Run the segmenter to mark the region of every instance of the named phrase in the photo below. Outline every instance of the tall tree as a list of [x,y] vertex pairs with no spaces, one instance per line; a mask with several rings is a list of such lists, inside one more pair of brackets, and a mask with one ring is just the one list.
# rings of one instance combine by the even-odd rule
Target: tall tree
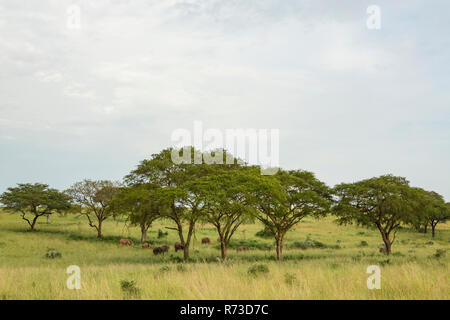
[[227,257],[227,249],[231,238],[241,224],[250,219],[251,208],[248,204],[248,189],[249,169],[245,167],[222,167],[222,165],[216,165],[213,172],[202,178],[196,180],[197,187],[200,193],[204,203],[204,220],[216,227],[219,237],[221,249],[221,256],[224,261]]
[[[194,158],[201,154],[193,148],[190,148],[191,156],[189,160],[182,163],[178,163],[172,159],[174,153],[182,151],[177,149],[168,148],[157,154],[152,155],[151,159],[144,160],[124,179],[128,185],[145,184],[151,184],[158,187],[157,196],[161,204],[165,209],[161,211],[160,217],[171,220],[175,225],[173,229],[177,231],[180,241],[184,248],[184,260],[189,259],[189,248],[196,223],[200,217],[203,206],[200,198],[194,186],[191,182],[203,175],[206,165],[202,164],[194,164]],[[185,232],[184,227],[187,223],[187,232]]]
[[96,181],[88,180],[84,180],[76,183],[69,189],[65,192],[70,196],[74,204],[79,205],[80,213],[86,216],[90,227],[95,228],[97,232],[97,238],[102,238],[102,227],[105,220],[113,214],[110,204],[119,189],[119,183],[103,180]]
[[404,178],[391,175],[384,175],[379,177],[368,179],[353,183],[346,183],[340,184],[335,187],[335,192],[339,199],[333,210],[338,217],[338,222],[342,224],[353,223],[367,227],[376,227],[379,231],[384,242],[387,256],[391,253],[391,247],[395,240],[396,234],[402,223],[407,223],[417,208],[417,193],[409,186],[409,182]]
[[[6,210],[20,213],[23,220],[27,222],[31,230],[35,230],[36,223],[39,217],[46,215],[47,217],[56,212],[63,212],[70,209],[69,197],[55,189],[49,188],[49,185],[37,183],[35,184],[18,184],[18,186],[10,188],[0,196],[0,202],[4,205]],[[30,219],[26,216],[32,215]]]
[[331,190],[322,182],[317,179],[312,172],[299,170],[287,171],[279,170],[277,174],[270,176],[264,176],[258,175],[251,188],[253,199],[251,202],[255,209],[254,213],[256,218],[263,223],[266,228],[274,235],[276,243],[277,260],[282,260],[283,241],[287,232],[304,218],[308,216],[320,217],[325,215],[329,212],[331,203]]

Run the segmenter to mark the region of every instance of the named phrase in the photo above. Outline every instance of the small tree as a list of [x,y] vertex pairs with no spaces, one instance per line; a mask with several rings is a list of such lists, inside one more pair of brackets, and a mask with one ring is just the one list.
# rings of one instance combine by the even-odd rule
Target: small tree
[[113,199],[110,205],[113,212],[127,216],[128,221],[133,225],[139,226],[141,233],[141,242],[144,243],[147,237],[147,233],[152,224],[160,215],[160,203],[157,198],[157,188],[150,185],[135,185],[129,187],[121,188],[120,190]]
[[[10,188],[0,196],[0,202],[4,205],[6,210],[20,213],[23,220],[27,222],[31,230],[35,230],[36,220],[45,214],[47,217],[56,212],[63,212],[70,209],[69,197],[55,189],[49,188],[49,185],[36,183],[37,184],[18,184],[18,186]],[[26,215],[31,215],[33,218],[27,219]]]
[[449,218],[450,220],[450,204],[448,203],[440,204],[433,213],[429,215],[429,219],[430,225],[432,229],[432,237],[435,237],[435,232],[436,226],[440,223],[445,223]]
[[384,242],[387,256],[391,253],[391,247],[395,240],[396,234],[402,223],[407,223],[411,218],[417,208],[417,198],[415,193],[405,178],[389,175],[385,175],[376,178],[372,178],[349,184],[344,183],[336,186],[335,191],[339,199],[333,210],[338,217],[338,222],[342,224],[353,223],[353,222],[366,227],[376,227],[380,233]]
[[425,200],[425,207],[423,213],[427,222],[426,222],[431,228],[432,237],[434,238],[435,234],[436,226],[440,223],[445,223],[448,218],[450,217],[449,213],[449,206],[445,202],[443,196],[435,192],[431,191],[423,191]]
[[417,201],[417,205],[415,214],[411,217],[410,222],[415,227],[420,229],[420,226],[424,226],[423,227],[425,234],[429,225],[432,231],[432,237],[435,237],[435,232],[436,226],[440,223],[444,223],[449,217],[448,204],[445,203],[443,196],[433,191],[427,191],[423,189],[419,188],[414,188],[416,195]]
[[274,235],[276,242],[277,259],[282,260],[283,241],[286,234],[289,230],[307,216],[319,217],[324,215],[329,212],[331,201],[331,191],[324,183],[315,178],[314,174],[310,172],[298,170],[294,171],[285,171],[279,170],[278,173],[272,176],[263,176],[259,175],[251,186],[253,197],[252,205],[256,208],[254,213],[256,218],[263,223],[266,228]]
[[105,180],[95,181],[87,180],[76,183],[69,189],[66,192],[75,204],[79,205],[80,213],[86,216],[88,220],[89,226],[97,230],[97,238],[102,238],[102,227],[103,223],[108,217],[112,215],[112,212],[110,204],[119,189],[119,184],[117,183]]

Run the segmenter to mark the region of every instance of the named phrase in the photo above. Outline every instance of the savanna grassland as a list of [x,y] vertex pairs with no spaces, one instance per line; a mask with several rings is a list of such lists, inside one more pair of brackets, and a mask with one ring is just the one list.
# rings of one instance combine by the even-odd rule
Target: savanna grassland
[[[273,239],[257,237],[256,233],[264,228],[259,224],[242,225],[233,237],[227,261],[221,262],[216,230],[208,225],[197,225],[191,256],[191,262],[182,263],[182,252],[174,252],[173,245],[178,239],[175,231],[166,229],[170,222],[158,221],[150,230],[148,239],[155,244],[168,244],[172,247],[166,255],[155,256],[150,249],[142,249],[139,243],[139,229],[125,226],[124,221],[109,219],[104,223],[104,240],[97,240],[95,231],[87,225],[86,217],[71,215],[65,216],[53,215],[49,225],[43,217],[38,221],[37,231],[31,232],[19,215],[0,213],[0,299],[356,299],[450,299],[450,274],[449,270],[450,252],[441,253],[450,248],[450,223],[439,225],[435,238],[405,227],[399,231],[390,257],[378,252],[382,242],[378,231],[351,226],[338,226],[332,217],[319,220],[305,219],[286,235],[283,261],[277,263]],[[66,285],[66,267],[77,264],[81,269],[81,290],[69,290]],[[381,269],[381,290],[369,290],[366,285],[367,277],[366,269],[370,265],[378,265]],[[130,247],[119,246],[118,239],[128,237],[136,243]],[[47,249],[54,249],[62,255],[52,259],[46,257]],[[252,249],[248,252],[235,252],[236,245],[247,245]],[[209,236],[212,241],[210,245],[201,245],[201,237]],[[169,234],[158,238],[158,228]]]

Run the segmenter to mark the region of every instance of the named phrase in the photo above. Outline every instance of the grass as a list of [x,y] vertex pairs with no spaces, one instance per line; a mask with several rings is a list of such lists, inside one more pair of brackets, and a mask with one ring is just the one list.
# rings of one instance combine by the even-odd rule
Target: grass
[[[174,253],[173,244],[178,241],[176,232],[164,228],[170,224],[162,222],[155,223],[149,235],[149,240],[156,244],[170,244],[169,254],[154,256],[151,250],[141,248],[139,242],[139,232],[137,228],[125,228],[123,221],[107,220],[104,226],[104,240],[96,240],[95,230],[89,227],[83,217],[73,216],[52,216],[51,223],[46,225],[45,219],[39,221],[35,232],[28,231],[27,226],[18,215],[0,213],[0,299],[354,299],[449,299],[449,254],[444,254],[450,247],[450,224],[440,226],[434,239],[428,234],[419,233],[407,228],[400,230],[393,248],[393,253],[389,258],[377,251],[382,244],[378,231],[351,226],[337,226],[331,217],[320,220],[305,220],[288,233],[283,252],[285,261],[279,262],[275,260],[274,242],[271,238],[255,236],[262,228],[260,224],[242,225],[235,234],[227,262],[221,262],[214,229],[209,225],[198,225],[191,251],[192,260],[182,264],[182,251]],[[381,290],[369,290],[366,285],[368,265],[380,265],[382,279]],[[69,290],[66,286],[67,277],[66,268],[74,264],[81,268],[81,290]],[[129,247],[118,246],[118,240],[125,237],[131,238],[136,244]],[[248,245],[251,251],[238,253],[233,248],[238,245]],[[213,242],[209,245],[201,245],[201,237],[209,236]],[[48,252],[57,252],[57,259],[46,258]],[[158,237],[158,230],[168,232],[167,236]]]

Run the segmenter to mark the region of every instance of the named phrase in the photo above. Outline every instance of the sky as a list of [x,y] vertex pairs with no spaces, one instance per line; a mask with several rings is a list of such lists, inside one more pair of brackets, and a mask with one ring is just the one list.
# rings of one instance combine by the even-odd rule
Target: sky
[[[171,133],[180,128],[192,130],[194,121],[201,121],[204,128],[228,129],[238,128],[279,129],[280,163],[283,168],[308,170],[331,186],[390,173],[405,177],[414,185],[438,192],[450,202],[450,18],[450,2],[443,0],[354,1],[244,0],[73,0],[0,0],[0,193],[17,183],[40,182],[62,190],[84,178],[120,180],[142,160],[173,144]],[[379,29],[367,28],[369,5],[377,5],[381,12]]]

